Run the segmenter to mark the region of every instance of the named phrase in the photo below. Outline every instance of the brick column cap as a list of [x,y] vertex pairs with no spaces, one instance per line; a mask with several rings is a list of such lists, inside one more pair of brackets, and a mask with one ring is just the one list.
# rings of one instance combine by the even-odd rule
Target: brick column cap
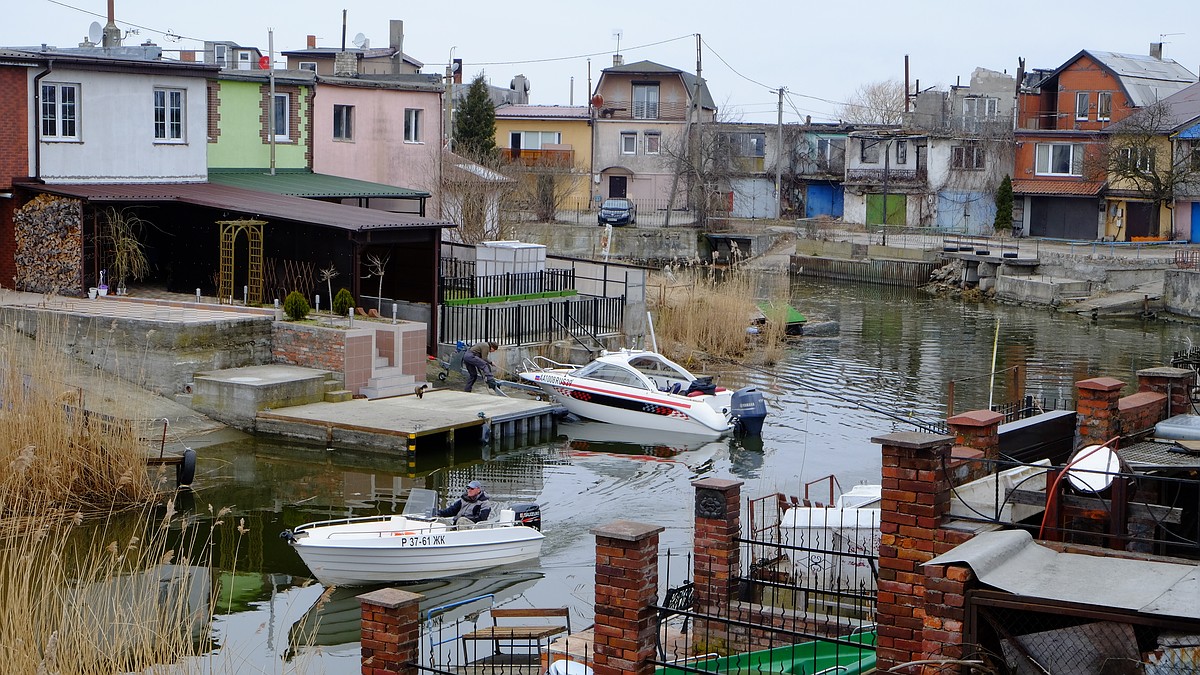
[[975,427],[984,427],[998,424],[1003,421],[1004,416],[1000,413],[988,410],[977,410],[962,413],[946,420],[947,424],[952,426]]
[[1077,388],[1098,391],[1114,391],[1122,389],[1125,385],[1123,381],[1110,377],[1099,377],[1078,381],[1076,384]]
[[1137,377],[1151,377],[1174,378],[1182,379],[1193,376],[1194,372],[1189,369],[1169,367],[1153,367],[1136,371]]
[[596,536],[632,542],[639,542],[662,532],[666,529],[661,526],[650,525],[627,520],[617,520],[591,529],[590,533]]
[[725,492],[743,485],[744,481],[718,478],[706,478],[695,480],[690,484],[697,489],[710,489]]
[[947,435],[918,432],[897,432],[871,438],[871,442],[883,445],[912,449],[921,449],[932,448],[952,444],[956,438]]
[[379,606],[389,609],[395,609],[418,603],[423,599],[423,595],[394,588],[384,588],[356,596],[360,603]]

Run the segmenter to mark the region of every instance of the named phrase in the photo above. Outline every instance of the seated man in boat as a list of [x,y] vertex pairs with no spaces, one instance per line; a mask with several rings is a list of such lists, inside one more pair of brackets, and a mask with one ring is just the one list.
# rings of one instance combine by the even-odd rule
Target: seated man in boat
[[475,344],[464,354],[463,361],[468,373],[468,379],[464,391],[471,392],[481,372],[489,389],[496,389],[495,379],[492,370],[493,365],[488,358],[491,352],[497,350],[499,346],[497,342],[491,340]]
[[457,500],[445,508],[437,511],[436,515],[440,517],[450,517],[455,518],[455,526],[469,525],[484,521],[489,517],[492,507],[490,500],[479,481],[474,480],[467,484],[466,492]]

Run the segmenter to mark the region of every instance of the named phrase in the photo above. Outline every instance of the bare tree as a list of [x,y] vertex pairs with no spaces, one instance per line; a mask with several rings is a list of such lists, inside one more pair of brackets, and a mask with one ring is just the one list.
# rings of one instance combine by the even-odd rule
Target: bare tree
[[329,295],[328,296],[331,308],[334,295],[333,296],[332,285],[332,280],[340,275],[335,265],[331,261],[330,267],[319,269],[319,279],[327,284],[328,291]]
[[379,309],[382,309],[382,290],[384,277],[387,270],[387,266],[390,260],[390,255],[385,256],[381,256],[377,254],[368,254],[366,257],[366,265],[368,273],[362,278],[378,278],[378,293],[376,302]]
[[513,158],[505,171],[516,183],[508,194],[514,210],[529,210],[538,222],[554,222],[560,209],[564,206],[567,199],[588,176],[572,165],[569,152],[542,151],[535,157],[528,158],[523,157]]
[[905,106],[905,90],[903,84],[897,80],[891,79],[872,82],[861,85],[838,110],[838,115],[842,121],[855,124],[874,124],[897,125],[902,123]]
[[1113,125],[1101,151],[1092,155],[1084,168],[1090,174],[1101,180],[1107,177],[1113,190],[1135,193],[1139,198],[1172,208],[1177,195],[1190,192],[1200,185],[1200,169],[1188,147],[1173,151],[1168,135],[1175,125],[1170,105],[1160,101],[1142,108],[1129,117]]
[[446,153],[438,192],[436,196],[441,217],[457,222],[458,228],[451,234],[463,243],[474,244],[484,241],[501,239],[500,205],[507,194],[514,189],[516,181],[502,173],[505,167],[496,156],[468,157],[453,153]]

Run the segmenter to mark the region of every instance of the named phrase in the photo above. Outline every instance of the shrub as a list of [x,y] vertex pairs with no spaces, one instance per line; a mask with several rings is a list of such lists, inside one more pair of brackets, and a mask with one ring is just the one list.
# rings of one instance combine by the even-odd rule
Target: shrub
[[355,305],[355,300],[347,288],[341,288],[333,298],[332,308],[334,313],[341,316],[345,316]]
[[294,321],[304,320],[312,309],[304,296],[297,291],[292,291],[285,299],[283,307],[284,311],[288,318]]

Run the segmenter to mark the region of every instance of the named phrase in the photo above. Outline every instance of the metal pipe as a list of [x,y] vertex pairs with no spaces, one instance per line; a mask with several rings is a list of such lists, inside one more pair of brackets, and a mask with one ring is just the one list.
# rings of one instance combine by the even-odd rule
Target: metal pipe
[[33,79],[34,101],[34,112],[33,117],[35,132],[34,157],[33,177],[40,180],[40,151],[42,134],[41,129],[41,106],[42,100],[40,86],[40,82],[43,78],[51,73],[53,69],[53,58],[47,60],[47,64],[44,70],[37,74]]

